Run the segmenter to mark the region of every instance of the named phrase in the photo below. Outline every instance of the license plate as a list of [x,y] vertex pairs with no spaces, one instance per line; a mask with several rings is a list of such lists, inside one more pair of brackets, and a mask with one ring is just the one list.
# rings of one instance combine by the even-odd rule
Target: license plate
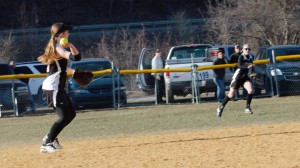
[[203,72],[198,72],[199,80],[204,80],[209,78],[209,74],[208,71],[201,71]]

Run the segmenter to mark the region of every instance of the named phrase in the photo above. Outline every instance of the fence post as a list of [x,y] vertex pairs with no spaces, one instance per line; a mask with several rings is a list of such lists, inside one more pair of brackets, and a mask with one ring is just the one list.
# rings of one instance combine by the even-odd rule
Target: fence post
[[118,107],[119,109],[121,105],[120,92],[120,72],[118,68],[117,71],[117,80],[118,94]]
[[271,60],[272,59],[268,58],[269,62],[269,66],[267,68],[267,73],[271,74],[269,76],[271,77],[267,80],[269,80],[269,84],[271,97],[275,96],[274,95],[273,78],[272,80],[271,68],[273,67],[273,66],[271,62]]
[[192,94],[192,103],[195,103],[195,84],[194,79],[195,81],[194,72],[194,61],[193,57],[194,59],[194,55],[195,54],[191,53],[191,61],[192,65],[191,68],[192,68],[191,75],[192,79],[191,80],[191,86],[192,90],[191,88]]
[[[275,96],[279,97],[280,96],[279,89],[279,85],[277,76],[276,65],[276,57],[273,49],[272,52],[272,58],[274,62],[273,63],[274,77],[275,82],[276,86],[275,84],[276,88],[276,91],[277,95]],[[272,83],[273,85],[273,82]]]
[[198,76],[198,72],[197,67],[199,67],[195,64],[194,63],[194,53],[192,53],[191,56],[192,68],[191,66],[192,70],[192,100],[193,98],[192,103],[197,103],[198,105],[199,101],[199,87],[198,82],[199,84]]
[[19,115],[18,108],[17,96],[16,98],[15,93],[14,87],[15,85],[14,79],[12,79],[12,86],[11,90],[12,94],[12,103],[13,107],[14,115],[17,116]]
[[0,104],[0,119],[2,116],[2,111],[1,110],[2,104]]
[[197,99],[196,103],[200,103],[201,101],[200,91],[199,76],[198,74],[199,72],[197,68],[198,68],[198,67],[199,66],[195,67],[196,72],[195,70],[195,82],[196,90],[197,98],[196,101]]
[[195,86],[194,77],[194,69],[192,64],[192,68],[191,75],[192,78],[191,81],[192,79],[191,84],[192,91],[191,89],[192,93],[192,103],[195,103],[195,98],[194,100],[195,96],[195,88],[194,84]]
[[193,86],[192,90],[193,94],[192,93],[193,97],[193,101],[191,102],[195,103],[199,103],[199,85],[198,74],[197,65],[194,65],[193,63],[192,76],[192,88]]
[[111,65],[112,73],[111,72],[112,78],[112,87],[113,101],[113,109],[116,109],[116,99],[115,90],[116,92],[115,88],[115,84],[114,71],[114,66],[112,61]]

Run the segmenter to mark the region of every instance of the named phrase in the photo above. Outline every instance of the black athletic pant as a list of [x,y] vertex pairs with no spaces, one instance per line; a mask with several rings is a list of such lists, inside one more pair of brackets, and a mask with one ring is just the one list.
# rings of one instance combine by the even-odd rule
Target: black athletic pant
[[58,115],[58,119],[53,125],[50,130],[46,143],[49,143],[53,141],[63,129],[66,126],[75,118],[76,114],[75,110],[71,101],[66,92],[64,91],[60,93],[57,93],[56,98],[56,107],[53,106],[53,99],[51,102],[51,98],[53,98],[53,91],[43,91],[46,93],[48,102],[48,105],[51,105],[56,111]]
[[165,87],[164,80],[164,76],[160,76],[160,80],[154,79],[156,80],[157,90],[157,101],[158,103],[162,103],[163,99],[162,99],[164,95]]

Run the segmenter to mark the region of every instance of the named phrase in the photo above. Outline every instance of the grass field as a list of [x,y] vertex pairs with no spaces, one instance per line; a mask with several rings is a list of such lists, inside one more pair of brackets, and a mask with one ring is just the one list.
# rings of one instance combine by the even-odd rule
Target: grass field
[[[181,141],[171,135],[195,132],[198,134],[205,134],[206,131],[215,131],[221,135],[219,130],[228,129],[235,129],[257,127],[261,126],[293,123],[299,126],[300,116],[299,109],[300,96],[296,97],[262,98],[253,100],[252,107],[254,114],[244,114],[245,100],[233,102],[229,102],[224,111],[222,118],[216,117],[216,113],[217,103],[207,103],[183,105],[164,105],[156,106],[128,107],[116,110],[107,110],[79,111],[74,121],[67,127],[63,131],[59,136],[62,144],[71,144],[77,142],[84,142],[91,140],[106,141],[102,144],[107,144],[106,138],[112,140],[112,143],[117,143],[111,139],[142,137],[147,137],[141,142],[137,140],[137,143],[144,144],[151,143],[153,136],[159,135],[162,139],[166,138],[169,141]],[[0,147],[1,155],[0,159],[6,162],[0,163],[0,167],[11,167],[6,163],[13,158],[5,157],[4,151],[11,149],[15,149],[21,146],[25,148],[31,146],[36,148],[31,150],[36,155],[43,155],[38,153],[42,137],[49,131],[50,127],[56,119],[56,113],[49,114],[19,117],[8,117],[0,118]],[[146,163],[129,166],[132,167],[168,167],[172,165],[171,167],[191,167],[189,166],[179,166],[187,162],[183,160],[176,164],[172,164],[168,163],[169,166],[159,163],[153,163],[143,159]],[[99,166],[96,161],[83,166],[76,164],[61,166],[64,167],[117,167],[120,164],[112,165],[108,163]],[[299,136],[300,128],[298,127],[293,130],[277,130],[281,133],[285,133]],[[299,148],[300,144],[299,138],[295,145],[296,153],[292,154],[297,158],[300,158]],[[290,162],[293,167],[300,167],[300,161],[296,158],[296,162]],[[242,138],[248,132],[244,132],[234,136]],[[63,155],[63,151],[53,155],[55,157]],[[235,167],[229,162],[226,167]],[[195,163],[192,167],[203,167]],[[19,167],[27,167],[31,165],[25,165]],[[120,167],[128,167],[124,165],[122,163]],[[63,150],[68,152],[68,148]],[[270,167],[267,165],[260,167]],[[159,155],[154,152],[153,155]],[[267,135],[269,133],[261,133]],[[220,165],[216,167],[224,167]],[[47,167],[53,167],[48,165]]]

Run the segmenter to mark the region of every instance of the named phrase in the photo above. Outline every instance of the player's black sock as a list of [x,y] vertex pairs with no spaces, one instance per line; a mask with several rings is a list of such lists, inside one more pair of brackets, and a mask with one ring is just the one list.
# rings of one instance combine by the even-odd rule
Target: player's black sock
[[230,98],[226,95],[222,102],[221,106],[223,106],[220,108],[224,108],[228,102],[231,98]]
[[252,100],[252,94],[249,94],[247,95],[246,108],[249,108]]

